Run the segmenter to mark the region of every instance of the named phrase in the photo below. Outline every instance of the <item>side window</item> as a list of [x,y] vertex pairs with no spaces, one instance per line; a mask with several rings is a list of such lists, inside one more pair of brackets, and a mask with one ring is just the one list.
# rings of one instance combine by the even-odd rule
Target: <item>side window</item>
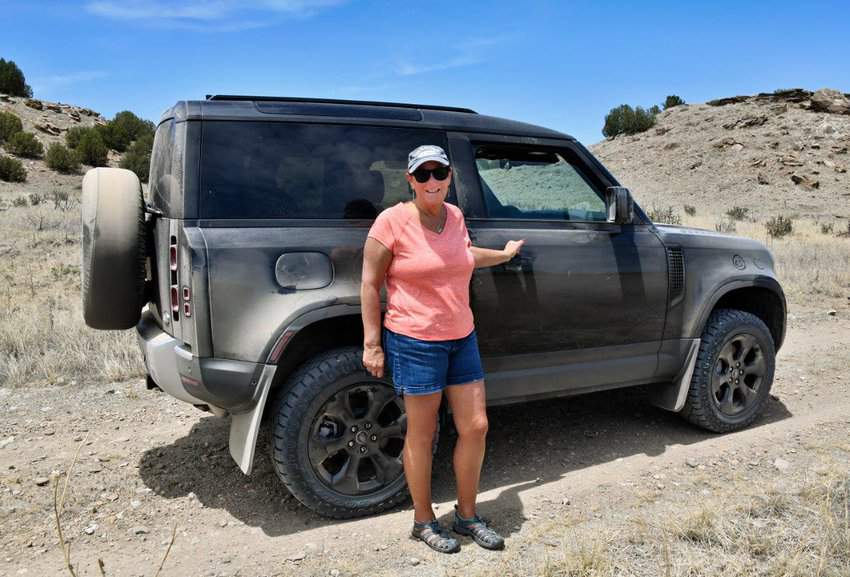
[[608,213],[602,196],[583,173],[577,162],[572,162],[566,153],[549,149],[509,147],[477,146],[476,151],[476,163],[488,216],[492,218],[591,221],[606,221]]

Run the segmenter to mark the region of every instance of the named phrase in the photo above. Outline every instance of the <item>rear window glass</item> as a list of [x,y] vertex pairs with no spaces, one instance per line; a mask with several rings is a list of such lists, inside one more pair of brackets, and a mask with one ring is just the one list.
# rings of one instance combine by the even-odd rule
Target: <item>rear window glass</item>
[[[373,219],[382,209],[411,198],[405,177],[408,152],[422,144],[436,144],[447,149],[445,133],[431,130],[340,125],[306,125],[290,123],[258,122],[208,121],[203,126],[201,173],[201,218],[260,218]],[[455,203],[453,188],[448,200]]]

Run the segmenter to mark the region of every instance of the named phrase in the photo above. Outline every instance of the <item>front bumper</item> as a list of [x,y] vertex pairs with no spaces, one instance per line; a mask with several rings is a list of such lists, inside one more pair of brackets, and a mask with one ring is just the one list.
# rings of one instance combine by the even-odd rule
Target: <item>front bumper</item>
[[195,356],[185,345],[164,331],[157,323],[153,314],[146,307],[137,326],[137,336],[148,372],[159,387],[174,397],[194,405],[210,405],[235,413],[250,411],[255,405],[260,392],[258,384],[265,365],[251,362]]

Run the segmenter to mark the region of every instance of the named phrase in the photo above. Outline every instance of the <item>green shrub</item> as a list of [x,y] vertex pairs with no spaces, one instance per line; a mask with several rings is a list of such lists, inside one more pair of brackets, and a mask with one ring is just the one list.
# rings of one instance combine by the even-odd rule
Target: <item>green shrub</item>
[[6,144],[7,151],[18,156],[29,158],[41,158],[44,153],[44,148],[42,144],[33,133],[25,132],[17,132],[10,138]]
[[80,161],[75,151],[71,150],[62,144],[54,142],[49,147],[45,156],[45,161],[48,167],[59,172],[66,173],[73,173],[78,171],[80,167]]
[[765,226],[769,235],[774,238],[780,238],[792,233],[793,229],[792,219],[780,215],[777,217],[773,217],[766,222]]
[[665,100],[663,104],[664,110],[677,106],[685,104],[685,101],[680,97],[676,95],[668,95]]
[[41,204],[46,200],[45,196],[41,194],[36,192],[37,193],[30,193],[29,198],[29,202],[31,206],[37,206]]
[[834,231],[834,223],[830,222],[828,223],[821,223],[820,226],[820,230],[822,234],[832,234]]
[[647,110],[639,106],[633,108],[627,104],[623,104],[611,110],[605,118],[605,123],[602,131],[604,136],[611,137],[621,134],[634,134],[642,132],[652,127],[655,123],[655,115],[653,109]]
[[88,127],[76,126],[69,129],[66,133],[65,139],[68,147],[72,149],[76,149],[81,141],[83,136],[95,130],[93,127]]
[[649,217],[652,222],[657,223],[670,224],[677,225],[681,224],[681,216],[675,212],[672,206],[665,208],[657,208],[653,205],[648,214]]
[[14,96],[27,97],[32,97],[32,89],[26,83],[25,78],[23,73],[13,61],[0,58],[0,93],[3,93]]
[[153,143],[153,134],[147,134],[137,139],[130,145],[120,163],[121,167],[131,170],[138,176],[141,182],[148,182],[151,154]]
[[23,165],[19,160],[6,156],[0,156],[0,180],[11,182],[25,182],[27,177],[26,171]]
[[[28,200],[26,196],[19,196],[14,199],[13,198],[12,205],[15,207],[24,207],[28,206]],[[0,159],[0,162],[2,162],[2,159]]]
[[748,218],[749,208],[744,207],[734,206],[725,213],[731,220],[738,221],[742,221]]
[[94,167],[103,166],[107,166],[108,149],[102,140],[100,133],[94,130],[89,130],[82,135],[76,147],[76,151],[81,162]]
[[23,130],[22,122],[18,116],[10,112],[0,111],[0,143],[7,141],[13,135]]
[[97,130],[101,133],[104,143],[110,148],[123,153],[132,142],[142,137],[149,135],[153,136],[154,129],[154,125],[149,121],[142,120],[130,111],[121,111],[114,118],[105,125],[98,126]]
[[694,206],[685,204],[687,205],[684,205],[684,212],[689,216],[695,216],[696,212],[696,208]]

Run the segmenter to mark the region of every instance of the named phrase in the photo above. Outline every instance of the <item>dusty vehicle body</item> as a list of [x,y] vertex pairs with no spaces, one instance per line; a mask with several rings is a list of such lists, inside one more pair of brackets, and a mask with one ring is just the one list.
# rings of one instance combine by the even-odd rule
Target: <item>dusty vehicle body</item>
[[[764,406],[773,376],[775,355],[785,336],[786,304],[768,249],[757,241],[701,230],[653,224],[616,179],[574,138],[552,130],[454,108],[398,104],[215,95],[204,101],[181,101],[162,115],[154,141],[149,202],[140,201],[137,181],[99,169],[88,174],[84,186],[84,228],[93,239],[107,212],[87,208],[120,187],[134,208],[143,252],[125,286],[144,289],[123,308],[131,321],[112,322],[114,311],[93,306],[96,296],[87,299],[87,322],[104,329],[136,325],[151,383],[182,400],[230,419],[230,452],[244,473],[251,472],[258,430],[265,417],[274,429],[273,463],[281,478],[300,501],[327,516],[348,517],[386,509],[406,497],[400,454],[405,425],[403,404],[386,381],[368,376],[359,361],[362,332],[359,297],[362,250],[369,227],[380,210],[410,197],[403,179],[407,151],[424,142],[444,146],[451,158],[455,175],[448,200],[462,208],[474,245],[499,248],[509,239],[527,239],[521,255],[505,265],[475,271],[469,287],[490,404],[504,404],[638,385],[652,385],[656,403],[712,431],[728,431],[751,424]],[[84,240],[84,255],[98,248]],[[107,283],[92,277],[89,288]]]

